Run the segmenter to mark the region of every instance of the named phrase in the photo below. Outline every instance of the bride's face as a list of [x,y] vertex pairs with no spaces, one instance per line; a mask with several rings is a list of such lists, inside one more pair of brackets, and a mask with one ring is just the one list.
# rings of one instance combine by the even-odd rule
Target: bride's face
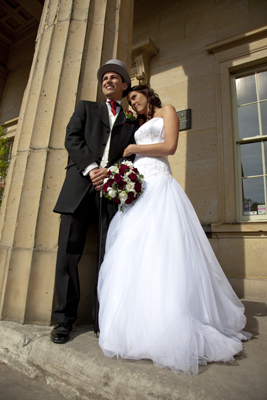
[[141,114],[147,115],[147,111],[148,105],[147,97],[143,94],[137,91],[133,91],[128,94],[128,101],[131,106],[136,113]]

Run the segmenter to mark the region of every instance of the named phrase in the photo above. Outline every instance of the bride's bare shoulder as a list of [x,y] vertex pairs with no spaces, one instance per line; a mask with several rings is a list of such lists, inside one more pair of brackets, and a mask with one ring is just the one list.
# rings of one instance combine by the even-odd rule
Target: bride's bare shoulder
[[172,105],[168,104],[161,108],[158,108],[155,113],[154,116],[155,117],[160,117],[162,118],[166,116],[170,116],[173,115],[177,116],[175,108]]

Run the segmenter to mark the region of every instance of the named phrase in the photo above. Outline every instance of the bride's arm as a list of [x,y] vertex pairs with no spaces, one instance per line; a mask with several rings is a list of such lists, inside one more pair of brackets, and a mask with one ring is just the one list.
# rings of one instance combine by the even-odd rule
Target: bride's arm
[[163,143],[150,144],[146,145],[140,145],[132,144],[127,147],[124,151],[123,157],[127,157],[133,154],[137,154],[151,156],[160,156],[173,155],[176,150],[178,142],[179,128],[179,119],[173,106],[168,105],[160,109],[160,113],[157,113],[157,116],[162,117],[164,121],[164,135],[165,139]]

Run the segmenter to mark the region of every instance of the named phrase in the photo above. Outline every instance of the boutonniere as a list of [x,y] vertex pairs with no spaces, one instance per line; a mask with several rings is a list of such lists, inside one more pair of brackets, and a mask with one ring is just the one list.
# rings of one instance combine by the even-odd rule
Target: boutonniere
[[129,110],[125,110],[124,113],[125,116],[127,120],[134,122],[132,121],[137,121],[137,117],[133,114],[133,112]]

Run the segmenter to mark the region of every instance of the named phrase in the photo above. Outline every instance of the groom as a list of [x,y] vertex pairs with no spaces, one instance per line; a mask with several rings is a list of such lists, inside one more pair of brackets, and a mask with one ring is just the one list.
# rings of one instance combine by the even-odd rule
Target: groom
[[[69,340],[73,324],[77,317],[77,310],[80,294],[78,271],[78,265],[84,248],[88,226],[91,222],[97,218],[99,205],[99,193],[107,168],[121,159],[125,148],[134,141],[134,134],[137,128],[136,122],[127,121],[121,106],[121,99],[126,96],[131,83],[129,74],[124,63],[119,60],[113,59],[100,67],[97,73],[97,77],[106,101],[101,103],[86,101],[80,101],[67,126],[65,142],[65,146],[69,154],[66,177],[54,211],[61,214],[61,222],[56,270],[56,290],[58,305],[53,314],[56,324],[51,333],[51,340],[55,343],[61,344]],[[103,198],[102,207],[102,249],[104,250],[106,236],[109,224],[116,211],[115,202],[109,202]]]

